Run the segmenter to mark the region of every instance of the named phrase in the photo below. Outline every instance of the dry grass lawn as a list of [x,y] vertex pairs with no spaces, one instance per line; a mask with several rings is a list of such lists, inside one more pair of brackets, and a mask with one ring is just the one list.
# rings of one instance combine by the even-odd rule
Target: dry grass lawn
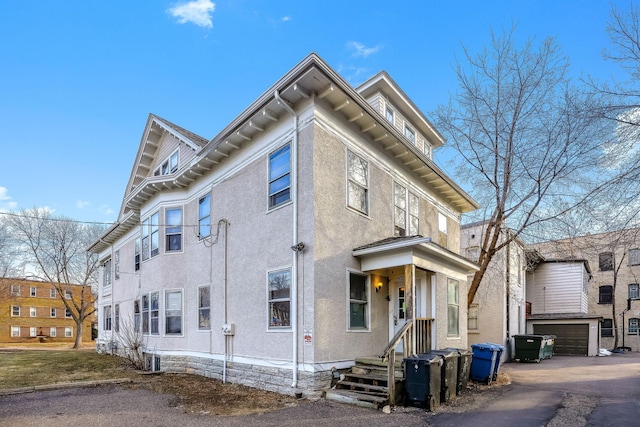
[[128,387],[149,389],[155,392],[176,396],[178,406],[186,412],[193,412],[217,415],[237,415],[272,411],[289,406],[296,405],[300,402],[293,397],[233,384],[222,384],[221,381],[188,374],[169,374],[147,375],[134,370],[124,359],[114,356],[98,354],[94,349],[73,350],[52,348],[47,350],[17,349],[0,349],[0,389],[7,389],[68,382],[126,378],[134,380]]

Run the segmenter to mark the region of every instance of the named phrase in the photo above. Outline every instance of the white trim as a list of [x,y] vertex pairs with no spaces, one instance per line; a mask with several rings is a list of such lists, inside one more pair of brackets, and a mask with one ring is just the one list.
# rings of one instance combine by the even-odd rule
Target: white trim
[[[291,280],[293,280],[292,275],[292,265],[287,265],[289,266],[277,267],[272,269],[268,269],[265,274],[265,290],[266,296],[265,300],[266,304],[266,308],[265,313],[268,315],[265,317],[266,321],[266,333],[292,333],[292,327],[291,310],[293,302],[291,296]],[[275,327],[269,326],[270,322],[269,317],[270,314],[269,305],[270,300],[269,295],[269,273],[281,272],[279,271],[288,271],[290,276],[289,301],[289,316],[290,314],[289,322],[289,326]]]
[[[371,172],[370,163],[368,156],[364,156],[359,154],[347,147],[345,147],[346,151],[345,160],[345,196],[346,194],[345,206],[350,210],[357,212],[370,219],[371,205]],[[367,180],[365,189],[366,191],[366,213],[350,205],[349,196],[349,184],[351,180],[349,173],[349,152],[366,162],[366,178]]]
[[[287,139],[285,142],[277,146],[273,149],[269,151],[266,157],[266,165],[267,169],[266,178],[266,192],[267,198],[266,202],[267,208],[267,213],[276,210],[281,207],[293,203],[293,188],[294,184],[292,180],[292,171],[293,167],[292,162],[292,151],[293,139]],[[271,156],[278,151],[286,147],[288,144],[289,148],[289,196],[289,200],[273,206],[270,206],[270,199],[271,197],[269,187],[271,182],[270,178],[271,164]]]
[[[163,321],[163,328],[160,328],[160,321],[159,324],[159,331],[162,330],[164,331],[158,335],[168,338],[176,338],[185,336],[185,295],[184,288],[168,288],[163,290],[163,309],[158,311],[163,313],[162,317]],[[173,293],[175,292],[180,292],[181,298],[181,331],[179,334],[175,333],[170,334],[166,332],[166,313],[167,309],[166,304],[167,293]],[[160,303],[159,306],[160,309]]]
[[[346,268],[346,284],[345,288],[346,292],[346,326],[346,332],[351,333],[371,333],[371,314],[372,296],[371,275],[356,269],[350,268]],[[351,299],[350,294],[350,278],[351,274],[357,275],[365,277],[366,283],[367,298],[366,309],[366,328],[360,328],[352,329],[350,323],[350,303]]]

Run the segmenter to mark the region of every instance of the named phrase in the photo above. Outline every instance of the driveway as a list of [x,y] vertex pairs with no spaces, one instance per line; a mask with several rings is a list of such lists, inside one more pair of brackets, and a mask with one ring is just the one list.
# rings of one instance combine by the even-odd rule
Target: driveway
[[640,389],[640,352],[605,357],[567,357],[555,356],[551,359],[529,364],[509,363],[501,365],[501,371],[511,376],[512,384],[500,387],[492,386],[483,393],[467,393],[432,414],[419,408],[397,408],[390,414],[323,401],[303,404],[279,411],[250,416],[228,417],[185,413],[173,396],[156,394],[146,390],[110,385],[91,388],[58,390],[0,397],[0,426],[37,426],[44,425],[71,426],[86,425],[111,427],[137,425],[158,426],[363,426],[373,427],[380,426],[524,426],[623,426],[640,425],[640,405],[636,396]]

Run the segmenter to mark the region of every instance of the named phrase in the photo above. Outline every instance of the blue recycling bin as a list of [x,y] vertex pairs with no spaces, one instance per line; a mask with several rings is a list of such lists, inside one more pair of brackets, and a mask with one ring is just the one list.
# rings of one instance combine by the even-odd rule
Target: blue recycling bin
[[477,344],[472,344],[473,357],[471,363],[470,378],[475,381],[484,382],[488,384],[497,378],[501,355],[504,350],[504,346],[498,344],[488,343],[481,343]]

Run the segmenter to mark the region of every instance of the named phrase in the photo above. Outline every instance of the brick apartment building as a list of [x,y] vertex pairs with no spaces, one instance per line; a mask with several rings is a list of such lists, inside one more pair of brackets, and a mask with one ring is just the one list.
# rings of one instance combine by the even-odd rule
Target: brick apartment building
[[[0,278],[0,343],[39,342],[74,342],[77,331],[75,322],[62,301],[57,294],[57,290],[52,283],[22,279],[6,278]],[[65,285],[65,298],[79,298],[82,292],[90,292],[90,288],[80,285]],[[91,336],[92,322],[95,316],[90,316],[83,324],[82,338],[83,342],[91,342]]]

